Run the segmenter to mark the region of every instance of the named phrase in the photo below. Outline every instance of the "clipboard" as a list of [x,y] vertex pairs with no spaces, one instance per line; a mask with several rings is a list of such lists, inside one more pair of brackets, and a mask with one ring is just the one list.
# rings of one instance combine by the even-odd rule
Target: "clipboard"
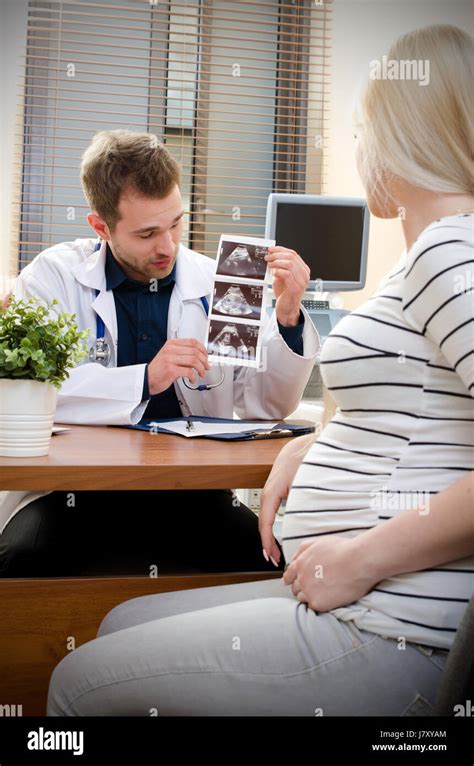
[[[315,424],[310,421],[273,421],[265,428],[265,421],[211,418],[204,416],[189,416],[187,417],[153,420],[145,419],[134,425],[120,426],[138,430],[148,431],[152,434],[159,433],[177,435],[187,438],[203,438],[227,441],[246,441],[299,436],[315,432]],[[175,430],[171,424],[181,424]],[[207,426],[212,427],[212,432],[207,432]],[[232,429],[226,429],[231,423]]]

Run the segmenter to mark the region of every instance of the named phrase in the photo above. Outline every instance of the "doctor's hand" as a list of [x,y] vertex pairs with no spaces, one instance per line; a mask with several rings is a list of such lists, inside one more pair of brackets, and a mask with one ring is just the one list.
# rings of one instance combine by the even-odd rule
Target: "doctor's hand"
[[273,526],[276,514],[283,499],[287,498],[296,472],[304,456],[315,439],[315,433],[292,439],[280,452],[273,466],[262,492],[260,510],[258,516],[259,530],[264,550],[274,563],[278,564],[280,559],[280,551],[273,535]]
[[351,538],[330,535],[314,541],[306,541],[301,543],[282,578],[285,583],[291,586],[292,592],[299,601],[307,604],[316,612],[324,612],[350,604],[367,594],[378,583],[378,578],[371,573],[370,562],[364,561],[359,552],[357,537]]
[[148,366],[148,385],[150,394],[154,395],[166,391],[174,381],[181,377],[186,377],[194,385],[197,381],[197,372],[202,378],[210,368],[207,351],[203,344],[195,339],[171,339],[166,342]]
[[268,254],[264,257],[272,270],[273,278],[273,288],[276,299],[275,311],[278,322],[284,326],[296,326],[299,321],[301,299],[307,287],[310,276],[310,269],[296,251],[279,246],[268,247]]

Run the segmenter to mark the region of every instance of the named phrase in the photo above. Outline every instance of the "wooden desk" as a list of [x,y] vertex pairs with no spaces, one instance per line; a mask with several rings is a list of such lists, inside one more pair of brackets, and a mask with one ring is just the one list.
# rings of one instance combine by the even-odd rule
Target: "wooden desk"
[[[192,439],[118,428],[71,426],[71,431],[52,437],[49,456],[35,458],[0,458],[0,490],[64,490],[213,489],[239,487],[262,488],[277,455],[289,439],[231,443],[202,439]],[[95,638],[101,619],[116,605],[131,598],[154,593],[280,577],[280,573],[249,572],[187,575],[151,577],[0,578],[0,705],[23,705],[23,716],[45,715],[48,684],[53,669],[67,653],[67,639],[73,635],[76,646]]]
[[289,439],[283,438],[232,443],[206,439],[149,433],[125,428],[70,426],[71,431],[53,436],[49,454],[43,457],[29,458],[12,458],[0,457],[0,490],[88,490],[217,489],[237,487],[259,488],[263,486],[277,455]]

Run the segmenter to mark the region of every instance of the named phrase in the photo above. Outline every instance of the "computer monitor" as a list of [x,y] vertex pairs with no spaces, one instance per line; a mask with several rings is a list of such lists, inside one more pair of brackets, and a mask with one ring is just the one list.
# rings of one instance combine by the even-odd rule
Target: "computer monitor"
[[267,208],[265,237],[276,240],[277,245],[285,246],[298,252],[310,268],[311,274],[308,290],[329,291],[346,291],[363,289],[366,277],[369,223],[369,211],[365,200],[361,198],[336,197],[315,195],[273,193],[269,195]]

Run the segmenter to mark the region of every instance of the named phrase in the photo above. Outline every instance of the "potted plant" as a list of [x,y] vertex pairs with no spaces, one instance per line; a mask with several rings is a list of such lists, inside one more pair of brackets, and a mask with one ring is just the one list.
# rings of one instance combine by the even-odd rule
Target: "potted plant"
[[34,297],[26,301],[12,297],[7,308],[0,313],[0,456],[39,456],[48,454],[57,401],[57,391],[69,374],[68,370],[84,357],[88,351],[82,342],[87,336],[89,331],[79,331],[75,314],[61,313],[56,310],[57,300],[47,304]]

